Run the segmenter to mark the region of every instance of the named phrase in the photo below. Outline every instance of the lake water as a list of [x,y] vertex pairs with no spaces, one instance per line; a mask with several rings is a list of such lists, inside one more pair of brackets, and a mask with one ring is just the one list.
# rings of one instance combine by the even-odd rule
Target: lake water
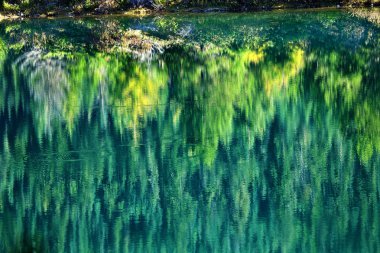
[[40,19],[2,22],[0,27],[0,252],[191,252],[380,252],[380,26],[348,10],[268,11],[252,14],[174,14],[141,18],[117,17]]

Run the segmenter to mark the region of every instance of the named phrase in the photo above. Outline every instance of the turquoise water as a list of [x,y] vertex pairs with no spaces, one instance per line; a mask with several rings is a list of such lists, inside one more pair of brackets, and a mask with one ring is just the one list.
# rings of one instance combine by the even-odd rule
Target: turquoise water
[[380,252],[380,27],[347,10],[320,10],[316,11],[282,11],[251,14],[177,14],[139,18],[115,16],[96,18],[6,21],[0,25],[0,252],[133,252]]

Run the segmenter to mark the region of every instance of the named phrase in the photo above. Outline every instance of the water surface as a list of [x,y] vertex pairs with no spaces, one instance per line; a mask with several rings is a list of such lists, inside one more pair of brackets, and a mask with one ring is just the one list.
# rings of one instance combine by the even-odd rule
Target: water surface
[[284,11],[249,14],[178,14],[141,18],[113,17],[0,22],[0,252],[99,252],[380,252],[380,27],[345,10],[322,10],[317,11]]

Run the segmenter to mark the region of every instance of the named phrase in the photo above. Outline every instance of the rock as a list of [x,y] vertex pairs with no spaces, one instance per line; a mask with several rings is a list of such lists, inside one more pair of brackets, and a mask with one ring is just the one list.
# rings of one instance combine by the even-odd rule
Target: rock
[[105,8],[99,7],[94,10],[95,14],[106,14],[107,12],[107,10]]

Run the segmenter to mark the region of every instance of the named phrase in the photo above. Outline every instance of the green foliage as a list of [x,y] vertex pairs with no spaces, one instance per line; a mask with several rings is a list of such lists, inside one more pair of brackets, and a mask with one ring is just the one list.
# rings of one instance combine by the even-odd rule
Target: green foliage
[[165,8],[172,10],[182,8],[191,8],[196,7],[213,9],[211,7],[235,10],[249,10],[262,8],[283,7],[307,7],[334,6],[338,4],[351,5],[362,5],[379,4],[378,0],[347,0],[343,1],[331,0],[318,0],[314,1],[308,0],[110,0],[106,1],[96,0],[59,0],[55,1],[43,0],[6,0],[8,1],[0,0],[0,9],[9,12],[23,11],[27,14],[57,12],[61,13],[68,12],[67,6],[72,11],[78,14],[87,12],[108,13],[116,10],[120,11],[130,8],[138,8],[142,7],[159,10]]

